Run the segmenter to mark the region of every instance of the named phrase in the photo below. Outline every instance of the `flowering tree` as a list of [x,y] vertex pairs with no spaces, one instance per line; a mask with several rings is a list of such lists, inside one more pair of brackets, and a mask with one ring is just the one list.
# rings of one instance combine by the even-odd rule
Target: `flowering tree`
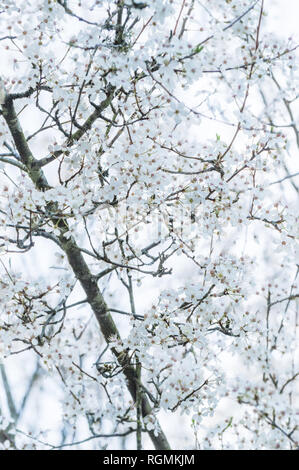
[[[267,6],[263,0],[103,0],[33,0],[2,0],[0,16],[1,31],[0,134],[1,153],[0,344],[1,376],[0,445],[4,448],[59,448],[73,446],[158,448],[241,449],[297,448],[295,382],[299,372],[295,357],[298,322],[297,252],[298,228],[296,171],[293,163],[299,147],[299,131],[296,126],[296,45],[292,38],[281,38],[268,28]],[[34,405],[47,410],[54,389],[62,403],[54,432],[44,429]],[[170,414],[181,423],[176,433],[168,423]]]

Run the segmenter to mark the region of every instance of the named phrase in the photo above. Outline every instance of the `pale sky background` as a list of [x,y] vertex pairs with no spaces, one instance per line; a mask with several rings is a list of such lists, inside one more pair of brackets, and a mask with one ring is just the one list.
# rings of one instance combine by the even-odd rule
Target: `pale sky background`
[[[19,426],[20,430],[28,426],[27,430],[31,429],[31,421],[39,416],[40,428],[51,430],[47,437],[47,441],[51,443],[58,442],[60,437],[57,433],[57,427],[61,414],[61,407],[59,403],[61,392],[51,377],[39,382],[27,406],[23,421]],[[265,20],[264,28],[284,38],[293,37],[298,39],[299,9],[299,0],[265,0],[265,9],[269,11],[269,15]],[[23,356],[9,358],[6,362],[6,369],[16,400],[20,400],[24,392],[24,384],[26,384],[31,373],[36,365],[32,361],[32,355],[27,354],[28,360]],[[173,415],[161,413],[161,423],[171,443],[178,448],[186,448],[194,446],[194,439],[191,431],[187,432],[189,427],[182,424],[186,419],[177,414]],[[41,275],[48,276],[48,264],[45,257],[49,248],[57,252],[57,248],[42,240],[38,240],[34,249],[26,256],[22,256],[22,269],[25,276],[29,274],[35,275],[37,268]],[[173,287],[180,284],[188,274],[188,269],[184,263],[184,267],[173,280],[169,276],[162,280],[150,279],[147,284],[149,291],[164,282],[166,287]],[[137,311],[145,311],[152,301],[149,293],[145,296],[140,290],[136,299]],[[0,379],[0,407],[3,411],[7,410]],[[135,437],[131,436],[128,440],[128,448],[135,448]],[[127,309],[128,305],[127,300],[118,302],[118,308]],[[88,429],[82,425],[82,438],[87,437],[89,433]],[[128,321],[117,316],[117,323],[126,325]],[[118,440],[112,439],[108,449],[113,449]],[[44,393],[44,403],[36,397]],[[184,435],[179,435],[178,429],[184,429]],[[206,124],[207,132],[211,124]],[[87,449],[89,445],[85,444],[83,448]],[[144,442],[148,442],[148,438],[144,438]],[[298,171],[298,162],[297,167],[294,171]]]

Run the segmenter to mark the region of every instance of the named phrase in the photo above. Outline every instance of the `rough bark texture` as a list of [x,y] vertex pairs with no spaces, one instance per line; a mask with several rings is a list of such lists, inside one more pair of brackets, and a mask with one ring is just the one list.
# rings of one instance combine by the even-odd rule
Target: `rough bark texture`
[[[99,288],[96,279],[90,271],[81,251],[73,237],[67,238],[64,235],[68,230],[67,220],[60,219],[57,224],[57,220],[53,215],[53,219],[60,230],[60,236],[59,238],[62,248],[66,254],[70,265],[76,277],[79,281],[87,296],[87,300],[95,315],[99,324],[102,333],[107,343],[114,337],[120,338],[120,335]],[[26,166],[28,174],[36,187],[41,191],[46,191],[50,187],[37,159],[35,159],[29,147],[19,122],[15,111],[13,101],[8,94],[2,107],[3,116],[7,124],[23,164]],[[135,368],[131,363],[129,356],[127,354],[117,352],[113,347],[112,350],[117,359],[118,363],[123,367],[123,372],[127,380],[128,389],[134,401],[136,402],[138,379]],[[171,449],[165,435],[159,426],[160,429],[156,436],[153,431],[149,431],[150,437],[156,449],[161,450],[166,450]],[[151,406],[146,396],[143,394],[141,399],[142,401],[142,414],[145,416],[151,413]],[[87,121],[86,130],[90,129],[93,123],[98,116],[100,111],[96,109]],[[75,140],[78,140],[84,132],[82,131],[75,135]],[[110,98],[104,101],[109,105]]]

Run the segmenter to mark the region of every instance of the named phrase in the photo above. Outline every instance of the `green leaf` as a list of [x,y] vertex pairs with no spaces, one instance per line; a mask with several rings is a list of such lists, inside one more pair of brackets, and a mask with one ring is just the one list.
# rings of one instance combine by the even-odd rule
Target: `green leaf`
[[203,50],[203,46],[198,45],[194,48],[193,53],[195,54],[199,53]]

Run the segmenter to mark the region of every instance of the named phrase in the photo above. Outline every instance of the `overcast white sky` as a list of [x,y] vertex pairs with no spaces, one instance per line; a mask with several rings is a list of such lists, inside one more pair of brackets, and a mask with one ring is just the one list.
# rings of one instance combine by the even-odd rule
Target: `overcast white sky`
[[[268,16],[265,24],[268,31],[273,31],[278,35],[284,38],[293,37],[298,37],[299,25],[299,0],[265,0],[265,9],[271,12]],[[55,429],[60,412],[60,407],[58,401],[58,396],[59,392],[50,380],[47,385],[51,388],[52,399],[49,398],[50,395],[47,390],[47,406],[42,409],[38,409],[38,401],[36,401],[34,413],[38,413],[40,417],[41,421],[45,421],[44,427]],[[13,366],[15,358],[7,362],[12,364],[12,368],[6,368],[10,371],[9,377],[16,395],[23,393],[22,384],[32,368],[32,365],[28,363],[23,365],[20,370],[19,366],[16,370]],[[47,263],[43,263],[41,258],[40,251],[35,250],[29,257],[24,257],[23,269],[27,270],[27,272],[34,273],[36,265],[39,265],[42,273],[46,275],[47,267]],[[176,427],[178,423],[177,417],[167,417],[168,426],[176,434]],[[1,385],[0,387],[0,407],[4,405],[3,394],[1,397]],[[145,300],[143,295],[141,299],[137,299],[137,304],[139,300],[141,305],[145,306]],[[38,247],[47,246],[49,245],[40,241]],[[56,442],[53,434],[48,440],[51,442]],[[30,412],[27,412],[27,419],[30,423]],[[186,276],[186,270],[184,269],[181,275]],[[156,281],[150,281],[153,288]],[[33,401],[28,407],[33,406]],[[166,420],[163,420],[165,428]],[[149,301],[151,296],[147,296]],[[167,277],[166,282],[170,281]],[[169,439],[172,440],[171,434]],[[173,423],[169,426],[169,422]],[[187,435],[183,436],[187,439]],[[42,390],[37,390],[38,393]],[[184,444],[180,441],[182,446]]]

